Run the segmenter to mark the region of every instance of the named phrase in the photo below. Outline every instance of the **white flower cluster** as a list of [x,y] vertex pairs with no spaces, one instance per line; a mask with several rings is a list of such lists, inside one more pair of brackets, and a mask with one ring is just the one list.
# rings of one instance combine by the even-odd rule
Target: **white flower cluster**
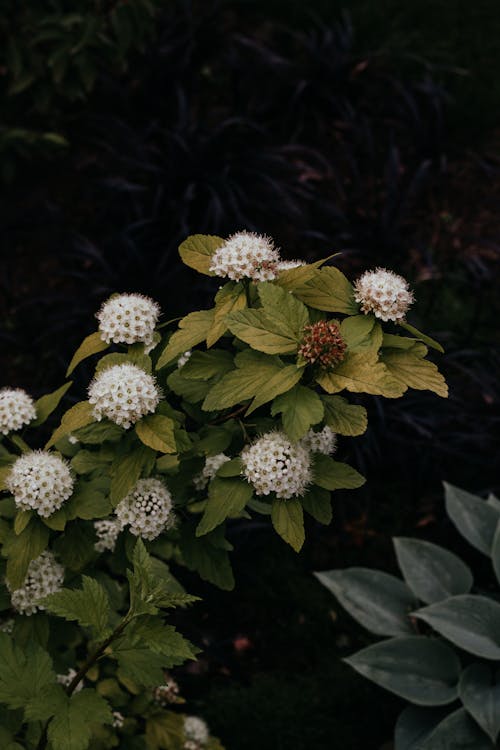
[[366,314],[372,313],[383,321],[397,321],[403,319],[414,300],[413,294],[410,290],[408,282],[401,276],[382,268],[365,272],[354,284],[355,300],[360,303],[362,312]]
[[0,433],[6,435],[10,432],[19,430],[36,418],[36,411],[33,399],[22,389],[4,388],[0,390]]
[[175,516],[172,507],[172,498],[170,492],[160,480],[152,478],[139,480],[133,489],[118,505],[115,511],[122,529],[128,525],[132,534],[148,540],[152,540],[165,530],[172,527],[175,522]]
[[98,540],[94,545],[96,551],[101,553],[107,550],[114,551],[117,539],[122,527],[117,519],[106,519],[102,520],[94,521],[94,527]]
[[141,342],[148,346],[152,345],[154,332],[160,313],[160,307],[155,301],[148,297],[138,294],[120,294],[112,297],[107,300],[96,315],[99,322],[99,331],[103,340],[107,343],[124,343],[129,345]]
[[219,468],[226,462],[232,459],[223,453],[220,453],[214,456],[208,456],[205,461],[205,465],[201,473],[194,477],[193,482],[197,490],[203,490],[212,478],[214,478]]
[[73,492],[73,479],[67,462],[56,455],[46,451],[32,451],[22,455],[14,462],[6,480],[7,489],[13,494],[16,506],[22,510],[35,510],[41,517],[47,517],[60,508]]
[[112,713],[113,719],[112,723],[112,727],[118,729],[122,728],[125,720],[122,714],[118,711],[113,711]]
[[183,367],[189,360],[192,355],[192,351],[191,350],[187,350],[187,351],[180,355],[177,361],[177,366],[179,369]]
[[43,598],[62,589],[65,568],[56,561],[52,552],[44,551],[35,559],[30,562],[24,582],[22,587],[11,592],[11,601],[13,608],[22,614],[30,615],[45,608],[38,602]]
[[311,429],[300,442],[306,449],[314,453],[321,453],[327,455],[331,455],[335,452],[337,445],[336,433],[333,432],[329,426],[325,426],[322,431],[316,432]]
[[178,683],[171,676],[167,675],[166,677],[167,681],[165,684],[155,687],[153,691],[153,699],[156,704],[165,709],[170,704],[181,702],[179,698],[180,691]]
[[249,278],[255,281],[268,281],[276,278],[278,265],[280,261],[280,256],[271,239],[265,236],[246,231],[241,231],[229,237],[213,254],[211,258],[210,271],[221,277],[227,277],[238,282],[241,278]]
[[278,498],[287,499],[304,494],[307,487],[311,481],[311,461],[309,452],[301,443],[293,444],[283,432],[270,432],[257,439],[254,443],[244,449],[241,455],[243,463],[243,473],[246,478],[253,486],[258,495],[267,495],[273,491]]
[[[66,688],[70,685],[77,673],[75,669],[71,668],[64,674],[57,674],[56,677],[57,682]],[[84,685],[82,679],[78,683],[73,692],[76,693],[82,690]]]
[[145,415],[155,411],[160,399],[160,392],[154,378],[136,365],[126,363],[119,365],[114,365],[96,375],[88,389],[89,401],[93,406],[93,416],[98,422],[104,417],[127,429]]
[[207,744],[210,736],[208,726],[204,720],[195,716],[186,716],[184,722],[184,733],[186,740],[184,747],[185,750],[199,750]]

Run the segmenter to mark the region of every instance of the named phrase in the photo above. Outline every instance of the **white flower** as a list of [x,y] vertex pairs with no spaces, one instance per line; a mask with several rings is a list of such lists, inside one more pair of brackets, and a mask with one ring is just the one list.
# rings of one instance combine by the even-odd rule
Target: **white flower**
[[178,697],[180,692],[178,684],[173,678],[168,675],[167,678],[167,682],[154,688],[153,693],[153,699],[155,703],[161,707],[166,708],[168,705],[180,702]]
[[331,455],[336,451],[337,443],[336,435],[329,426],[325,426],[322,431],[316,432],[311,429],[300,442],[306,449],[314,453],[321,453],[327,455]]
[[283,260],[278,263],[277,270],[281,272],[305,266],[307,264],[303,261],[299,260]]
[[103,340],[107,343],[123,343],[128,344],[143,343],[147,346],[151,346],[155,329],[160,313],[160,307],[153,299],[139,294],[120,294],[112,297],[107,300],[96,315],[99,322],[99,331]]
[[124,722],[124,718],[122,714],[118,711],[113,711],[112,713],[113,719],[112,726],[119,729],[123,727]]
[[266,281],[276,279],[277,265],[280,260],[279,252],[274,248],[273,241],[268,237],[245,231],[241,231],[229,237],[214,253],[211,258],[210,270],[220,277],[227,277],[238,282],[242,278],[249,278],[255,281]]
[[22,455],[14,462],[6,480],[6,486],[13,495],[17,507],[22,510],[35,510],[41,517],[47,517],[60,508],[73,492],[73,479],[67,462],[58,456],[46,451],[32,451]]
[[170,492],[160,480],[152,478],[139,480],[132,491],[119,503],[115,511],[122,529],[128,525],[132,534],[148,540],[152,540],[165,530],[171,528],[175,522],[175,516],[172,508],[173,504]]
[[64,568],[56,561],[52,552],[44,551],[35,559],[30,562],[23,586],[11,592],[11,601],[13,608],[22,614],[31,615],[35,612],[45,608],[38,602],[50,594],[57,592],[62,588],[64,576]]
[[241,455],[243,463],[243,473],[246,478],[253,486],[258,495],[267,495],[273,491],[278,498],[287,499],[304,494],[307,487],[311,481],[311,461],[309,451],[299,443],[293,444],[283,432],[270,432],[257,439],[254,443],[244,449]]
[[160,400],[160,392],[154,378],[136,365],[126,363],[119,365],[114,365],[97,374],[88,389],[89,401],[93,406],[93,416],[99,422],[104,416],[124,428],[128,428],[146,414],[154,412]]
[[355,300],[360,303],[362,312],[366,314],[372,313],[383,321],[397,321],[403,319],[414,300],[413,294],[410,290],[408,282],[401,276],[382,268],[378,268],[371,271],[367,271],[354,283]]
[[205,465],[201,473],[194,477],[193,482],[197,490],[203,490],[212,478],[214,478],[219,468],[226,462],[232,459],[223,453],[220,453],[214,456],[208,456],[205,461]]
[[5,435],[12,431],[17,431],[37,417],[34,401],[24,390],[18,389],[4,388],[0,390],[0,433]]
[[206,745],[209,739],[209,730],[205,721],[199,717],[193,716],[186,716],[184,722],[184,732],[186,739],[202,746]]
[[117,539],[122,527],[121,526],[117,519],[106,519],[102,520],[94,521],[94,527],[98,540],[94,545],[96,551],[101,552],[101,553],[107,550],[114,551]]
[[[57,674],[56,677],[57,682],[66,688],[70,685],[77,673],[75,669],[71,668],[64,674]],[[78,683],[73,692],[76,693],[82,690],[83,686],[83,679],[78,682]]]
[[179,369],[181,368],[187,363],[190,358],[192,354],[192,350],[187,350],[187,351],[180,355],[177,361],[177,366]]

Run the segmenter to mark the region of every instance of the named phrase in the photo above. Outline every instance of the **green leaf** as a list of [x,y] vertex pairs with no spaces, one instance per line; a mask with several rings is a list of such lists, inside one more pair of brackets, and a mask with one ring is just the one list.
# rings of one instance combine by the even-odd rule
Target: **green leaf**
[[363,434],[367,428],[367,413],[365,408],[359,405],[351,404],[341,396],[335,396],[322,395],[321,397],[324,407],[324,416],[326,424],[335,432],[347,436],[355,436]]
[[445,718],[424,740],[419,746],[417,750],[494,750],[494,746],[470,718],[464,709],[460,708]]
[[213,350],[205,352],[199,351],[194,351],[186,364],[181,369],[182,377],[189,380],[207,380],[217,376],[221,376],[233,369],[234,366],[232,354],[223,350]]
[[398,324],[418,339],[422,341],[429,346],[437,350],[442,353],[444,353],[444,350],[440,343],[428,336],[409,324],[405,322],[400,322]]
[[45,451],[61,439],[70,433],[95,421],[93,414],[93,407],[89,402],[85,401],[76,404],[67,411],[62,418],[60,426],[54,432],[45,446]]
[[79,450],[70,461],[71,467],[76,474],[82,475],[91,473],[96,469],[105,466],[109,463],[108,457],[101,456],[98,452],[85,450]]
[[53,614],[70,621],[76,620],[83,627],[91,627],[94,638],[102,641],[110,634],[109,621],[111,611],[108,596],[104,588],[94,579],[88,576],[82,576],[82,589],[78,590],[65,588],[44,598],[43,603],[47,610]]
[[86,520],[90,520],[107,517],[112,511],[112,507],[108,496],[101,490],[96,482],[92,481],[89,482],[80,480],[77,484],[72,496],[64,506],[68,520],[73,520],[79,518]]
[[167,379],[167,385],[172,391],[190,403],[198,403],[204,399],[215,381],[211,380],[200,380],[188,379],[183,376],[183,368],[179,368],[170,373]]
[[118,668],[117,675],[120,681],[131,681],[145,687],[150,687],[162,684],[164,680],[164,675],[162,665],[157,656],[149,647],[126,648],[121,648],[113,653],[118,662]]
[[2,555],[7,557],[6,578],[12,590],[16,590],[23,585],[30,562],[41,554],[47,548],[49,537],[49,529],[36,518],[32,518],[26,528],[17,536],[11,535],[4,543],[2,551]]
[[146,739],[147,747],[153,750],[177,750],[185,745],[184,720],[184,716],[172,712],[154,713],[148,716],[146,720]]
[[333,570],[315,574],[319,581],[331,591],[350,615],[371,632],[385,636],[399,635],[413,632],[409,617],[416,604],[415,597],[407,585],[393,576],[380,571],[363,568],[351,568],[344,570]]
[[24,710],[26,721],[46,721],[59,711],[64,710],[67,704],[68,698],[64,689],[60,684],[50,684],[45,686],[43,692],[30,700],[26,705]]
[[[498,520],[492,544],[491,551],[491,555],[492,563],[496,577],[498,582],[500,582],[500,522]],[[487,501],[490,505],[492,504],[488,501]],[[492,506],[496,508],[497,510],[496,506]]]
[[14,521],[14,531],[16,535],[20,534],[26,527],[30,521],[34,516],[34,512],[25,510],[19,510],[16,515]]
[[414,354],[411,350],[397,349],[384,349],[382,353],[382,360],[393,377],[401,384],[417,390],[429,390],[443,397],[448,397],[448,388],[443,376],[439,372],[437,366],[433,363]]
[[43,693],[48,686],[56,681],[50,657],[44,650],[34,643],[30,644],[23,650],[16,645],[10,636],[0,631],[0,702],[5,704],[11,709],[24,708],[28,702]]
[[98,557],[94,547],[95,539],[93,524],[81,522],[74,522],[66,526],[64,533],[59,535],[54,542],[54,550],[60,557],[65,568],[75,572],[79,572],[86,567],[92,559]]
[[237,457],[228,461],[227,461],[220,466],[216,473],[216,476],[224,478],[233,477],[239,477],[242,473],[243,467],[243,463],[241,457]]
[[436,639],[423,636],[408,636],[389,639],[363,649],[345,661],[360,674],[388,690],[418,705],[425,706],[447,705],[457,698],[457,687],[461,669],[460,662],[454,651],[446,644]]
[[50,415],[57,407],[65,394],[73,384],[71,380],[52,393],[44,395],[35,402],[36,414],[36,419],[31,424],[31,426],[38,426],[44,423]]
[[237,515],[241,512],[252,497],[252,488],[247,482],[241,479],[231,478],[221,478],[217,477],[210,482],[208,499],[203,516],[196,530],[196,536],[202,536],[208,533],[225,521],[227,517]]
[[269,354],[292,354],[298,350],[299,340],[290,327],[287,329],[270,317],[261,309],[246,309],[230,314],[227,318],[227,324],[230,331],[242,341],[248,344],[252,349]]
[[86,750],[92,737],[92,724],[111,724],[113,719],[110,707],[106,700],[93,689],[84,689],[69,698],[64,708],[60,709],[52,719],[48,727],[48,737],[52,750]]
[[459,695],[465,708],[495,744],[500,730],[500,668],[478,663],[474,663],[468,666],[461,675],[459,686]]
[[306,306],[297,299],[294,295],[273,283],[265,282],[258,285],[258,292],[262,307],[268,318],[272,320],[274,326],[277,331],[281,330],[284,335],[292,335],[297,342],[301,340],[305,326],[309,325],[309,314]]
[[212,346],[227,332],[227,316],[231,313],[245,308],[247,304],[245,290],[241,282],[239,283],[229,282],[218,291],[215,297],[215,306],[214,311],[213,324],[206,338],[207,348]]
[[210,331],[213,324],[214,314],[214,310],[204,310],[191,313],[183,318],[179,323],[179,328],[171,337],[165,348],[160,356],[156,365],[156,369],[160,369],[171,362],[189,349],[205,340]]
[[138,618],[131,623],[126,629],[119,648],[126,647],[142,647],[147,646],[158,658],[157,659],[165,669],[180,665],[189,660],[194,660],[199,651],[172,626],[166,625],[160,617],[147,615]]
[[109,346],[101,337],[100,332],[96,332],[86,337],[73,356],[66,373],[66,378],[71,374],[78,364],[88,357],[92,355],[106,350]]
[[390,398],[398,398],[407,390],[406,386],[394,378],[383,362],[379,361],[377,352],[372,349],[356,352],[348,352],[342,362],[331,372],[321,372],[317,378],[317,382],[329,393],[335,393],[345,389],[352,392],[380,395]]
[[174,433],[174,421],[168,417],[157,414],[152,414],[144,417],[136,423],[135,430],[139,438],[145,445],[154,450],[164,453],[176,453],[176,445]]
[[302,506],[306,511],[320,523],[327,525],[331,524],[332,516],[332,511],[331,496],[329,491],[313,485],[301,499]]
[[213,253],[224,243],[224,239],[217,236],[197,234],[188,237],[179,247],[179,254],[183,262],[188,266],[203,274],[210,276],[216,275],[209,270]]
[[480,498],[445,482],[445,496],[446,512],[462,536],[477,549],[485,554],[490,555],[497,524],[500,519],[500,511]]
[[100,359],[97,364],[95,370],[96,375],[112,367],[127,364],[133,364],[149,374],[152,374],[152,362],[150,357],[144,354],[142,344],[140,350],[133,349],[133,344],[129,349],[128,353],[112,353],[105,356]]
[[23,648],[31,643],[35,643],[45,649],[47,646],[49,635],[49,620],[47,615],[41,612],[37,612],[31,615],[17,615],[14,621],[12,636],[16,643]]
[[455,555],[443,548],[425,541],[400,537],[393,539],[399,566],[407,583],[417,598],[429,605],[455,595],[469,593],[473,583],[473,577],[469,568]]
[[73,434],[82,444],[100,444],[106,441],[116,442],[122,438],[125,432],[125,429],[104,418],[102,421],[90,424],[75,431]]
[[307,433],[311,426],[320,422],[325,414],[322,402],[319,396],[309,388],[301,385],[295,385],[292,389],[276,397],[273,402],[271,408],[272,417],[281,412],[283,427],[289,438],[295,442],[302,438]]
[[450,709],[442,708],[419,707],[410,705],[402,711],[398,718],[395,729],[395,739],[394,746],[395,750],[419,750],[422,743],[443,719],[448,715]]
[[180,545],[183,561],[190,570],[195,570],[203,580],[208,581],[224,590],[232,590],[234,586],[234,578],[229,559],[226,549],[218,543],[217,533],[221,527],[202,537],[196,538],[192,525],[186,523],[181,526],[181,536]]
[[136,484],[145,469],[153,466],[156,457],[154,451],[144,445],[135,447],[124,455],[117,456],[111,467],[111,473],[112,477],[111,482],[110,496],[111,502],[114,508],[123,499]]
[[423,620],[440,634],[464,650],[477,656],[487,659],[500,659],[500,604],[490,599],[481,596],[469,595],[458,595],[418,610],[412,615]]
[[303,509],[299,499],[291,499],[283,500],[276,498],[272,502],[271,519],[274,527],[278,534],[298,553],[301,549],[305,540]]
[[294,289],[293,294],[310,307],[325,311],[343,313],[347,315],[354,315],[358,313],[359,305],[355,302],[353,287],[347,279],[336,267],[326,267],[315,271],[314,276],[304,284]]
[[264,384],[256,395],[245,413],[247,416],[264,404],[272,400],[278,395],[289,390],[295,386],[302,376],[302,369],[294,365],[289,365],[273,375],[266,384]]
[[340,326],[340,331],[350,351],[358,351],[371,348],[378,350],[382,344],[383,334],[380,325],[373,316],[361,315],[355,315],[344,319]]
[[315,484],[327,490],[346,489],[353,489],[358,488],[364,484],[366,480],[361,474],[347,464],[340,462],[334,460],[328,456],[321,454],[315,454],[314,459],[313,476],[313,480]]

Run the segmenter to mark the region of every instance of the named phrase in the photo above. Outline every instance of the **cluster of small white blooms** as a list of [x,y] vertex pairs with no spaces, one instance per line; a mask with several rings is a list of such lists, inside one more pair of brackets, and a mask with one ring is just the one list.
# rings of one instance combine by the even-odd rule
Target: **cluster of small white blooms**
[[24,582],[22,587],[11,592],[11,601],[13,608],[22,614],[31,615],[37,611],[45,608],[38,602],[45,597],[60,590],[62,586],[64,577],[64,568],[56,561],[52,552],[44,551],[35,559],[30,562]]
[[273,491],[278,498],[287,499],[304,494],[307,486],[311,483],[311,460],[309,451],[299,443],[293,444],[283,432],[270,432],[257,439],[254,443],[244,449],[241,455],[243,463],[243,473],[246,478],[253,486],[258,495],[267,495]]
[[160,480],[152,478],[139,480],[132,491],[118,504],[115,511],[122,529],[128,525],[132,534],[148,540],[152,540],[165,530],[172,527],[175,522],[175,516],[172,507],[172,498],[170,492]]
[[160,307],[155,301],[148,297],[138,294],[122,294],[111,297],[107,300],[96,315],[99,322],[99,331],[103,340],[107,343],[119,343],[132,344],[141,342],[148,346],[153,343],[153,337],[160,313]]
[[278,272],[282,272],[288,270],[294,269],[306,265],[304,261],[298,260],[284,260],[279,262],[277,268]]
[[276,278],[277,268],[280,261],[280,254],[269,237],[246,231],[241,231],[230,236],[214,253],[211,259],[210,270],[220,277],[227,277],[238,282],[241,278],[249,278],[255,281],[268,281]]
[[160,392],[154,378],[136,365],[126,363],[109,367],[98,374],[90,385],[88,391],[89,401],[93,406],[93,416],[98,422],[104,417],[127,429],[145,415],[154,411],[160,400]]
[[14,619],[10,618],[0,623],[0,631],[10,635],[13,631],[14,623]]
[[47,517],[60,508],[73,492],[73,479],[67,462],[56,455],[46,451],[31,451],[20,456],[14,463],[7,477],[6,484],[7,488],[14,496],[16,506],[22,510],[35,510],[41,517]]
[[321,431],[317,432],[311,429],[300,442],[306,449],[314,453],[321,453],[327,455],[331,455],[335,452],[337,445],[337,440],[336,433],[333,432],[329,426],[325,426]]
[[354,283],[355,299],[360,304],[362,312],[366,314],[372,313],[383,321],[397,321],[403,319],[414,300],[413,294],[410,290],[408,282],[403,277],[383,268],[378,268],[371,271],[367,271]]
[[180,356],[177,361],[177,366],[179,369],[183,367],[188,361],[192,355],[192,351],[191,350],[187,350],[187,351],[180,355]]
[[[56,674],[56,681],[64,687],[68,687],[70,685],[77,673],[73,668],[70,668],[66,674]],[[76,693],[82,690],[84,685],[82,679],[78,683],[73,692]]]
[[178,683],[172,677],[168,676],[165,684],[155,687],[153,691],[153,699],[156,704],[165,709],[169,704],[173,704],[179,702],[179,695],[180,691]]
[[204,747],[208,742],[210,735],[208,727],[204,720],[195,716],[186,716],[184,722],[184,731],[186,742],[184,745],[185,750],[198,750],[198,748]]
[[219,468],[226,462],[232,459],[223,453],[220,453],[214,456],[209,456],[206,458],[205,465],[201,473],[194,477],[193,482],[197,490],[203,490],[212,478],[214,478]]
[[112,726],[119,729],[122,728],[125,720],[122,714],[118,711],[113,711],[112,713],[113,719]]
[[105,520],[94,521],[94,527],[98,540],[94,545],[96,551],[101,553],[107,550],[114,551],[117,539],[122,527],[117,519],[105,519]]
[[36,411],[34,401],[28,393],[22,389],[4,388],[0,390],[0,433],[6,435],[10,432],[19,430],[36,418]]

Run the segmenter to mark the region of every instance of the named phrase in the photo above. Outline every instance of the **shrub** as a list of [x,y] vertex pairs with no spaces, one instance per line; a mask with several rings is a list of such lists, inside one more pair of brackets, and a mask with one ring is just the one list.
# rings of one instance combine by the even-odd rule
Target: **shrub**
[[[472,747],[477,750],[495,747],[500,729],[500,717],[498,700],[500,651],[498,635],[500,628],[500,607],[497,590],[471,592],[474,582],[471,570],[459,557],[444,548],[418,539],[394,538],[394,547],[404,582],[384,572],[361,568],[316,573],[318,579],[331,591],[350,614],[373,634],[391,637],[381,642],[363,649],[346,660],[359,673],[381,686],[406,699],[412,704],[401,713],[395,728],[395,750],[452,750],[459,747]],[[500,582],[500,502],[493,494],[486,500],[449,485],[445,485],[447,513],[464,538],[483,554],[490,557],[496,577]]]

